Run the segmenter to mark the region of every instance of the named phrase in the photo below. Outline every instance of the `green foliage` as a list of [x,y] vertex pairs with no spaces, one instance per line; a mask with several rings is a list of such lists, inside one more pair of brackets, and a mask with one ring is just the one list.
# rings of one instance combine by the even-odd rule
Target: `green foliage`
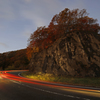
[[25,77],[34,79],[39,80],[45,81],[58,82],[66,84],[76,85],[89,86],[100,87],[100,77],[98,78],[89,78],[91,77],[84,78],[78,77],[80,78],[72,77],[65,77],[59,76],[61,77],[57,76],[53,76],[52,74],[43,74],[41,73],[35,74],[28,72],[23,72],[25,73],[20,74]]

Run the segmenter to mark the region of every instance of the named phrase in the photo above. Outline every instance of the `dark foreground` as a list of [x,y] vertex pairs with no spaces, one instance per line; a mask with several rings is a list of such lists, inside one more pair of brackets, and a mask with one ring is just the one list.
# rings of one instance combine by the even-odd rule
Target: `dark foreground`
[[[54,85],[38,82],[36,82],[32,80],[27,79],[17,76],[3,72],[0,72],[0,100],[100,100],[100,90],[84,89],[81,88],[81,89],[69,87],[60,86]],[[16,72],[12,73],[14,74],[15,73],[16,75]]]

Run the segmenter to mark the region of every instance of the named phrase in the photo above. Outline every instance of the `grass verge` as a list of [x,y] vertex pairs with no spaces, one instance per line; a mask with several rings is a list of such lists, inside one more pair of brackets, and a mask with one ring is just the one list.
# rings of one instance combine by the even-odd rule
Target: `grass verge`
[[90,77],[83,78],[69,77],[62,77],[54,76],[51,74],[43,74],[41,73],[35,74],[28,72],[23,72],[21,75],[25,77],[37,80],[48,81],[52,82],[56,82],[64,84],[75,85],[86,86],[99,87],[100,89],[100,77],[98,78],[88,78]]

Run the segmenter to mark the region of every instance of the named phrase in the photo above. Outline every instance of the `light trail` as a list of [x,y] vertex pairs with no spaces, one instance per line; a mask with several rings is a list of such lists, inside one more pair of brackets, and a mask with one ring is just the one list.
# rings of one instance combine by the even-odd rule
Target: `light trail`
[[55,84],[51,83],[53,82],[48,83],[47,81],[47,83],[42,81],[34,81],[34,80],[22,77],[8,73],[8,72],[12,72],[10,71],[0,71],[0,78],[4,78],[9,79],[16,83],[21,84],[19,82],[29,83],[32,84],[46,86],[59,89],[66,91],[77,92],[78,93],[90,95],[92,94],[93,96],[100,97],[100,90],[90,89],[79,88],[73,87],[64,86]]

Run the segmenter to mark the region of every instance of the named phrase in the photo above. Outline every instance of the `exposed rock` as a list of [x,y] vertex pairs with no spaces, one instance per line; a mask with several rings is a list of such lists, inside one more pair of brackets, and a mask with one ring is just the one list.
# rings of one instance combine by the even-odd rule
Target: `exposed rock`
[[72,76],[79,76],[84,77],[88,76],[92,77],[96,77],[100,76],[100,39],[97,39],[95,35],[94,37],[94,34],[86,33],[82,33],[76,32],[78,33],[72,32],[74,33],[70,33],[56,41],[52,46],[47,49],[44,50],[38,53],[33,54],[33,56],[30,62],[30,71],[31,71],[35,73],[40,72],[47,73],[51,73],[55,75]]

